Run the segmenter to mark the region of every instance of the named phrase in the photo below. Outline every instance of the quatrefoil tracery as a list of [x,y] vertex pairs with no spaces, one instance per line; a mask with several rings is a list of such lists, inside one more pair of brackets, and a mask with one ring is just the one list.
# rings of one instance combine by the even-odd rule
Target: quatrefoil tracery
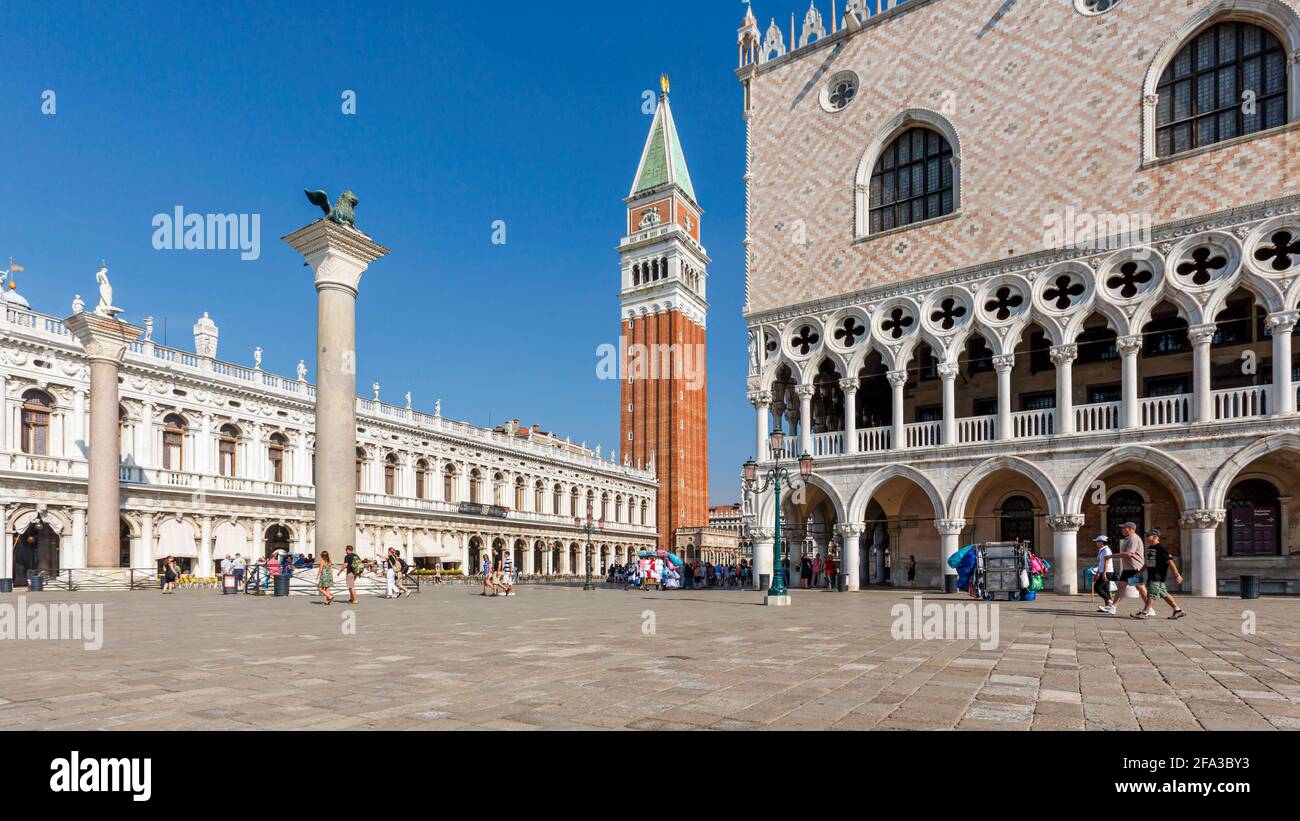
[[867,330],[855,316],[849,316],[844,318],[834,332],[834,338],[843,348],[852,348],[856,343],[858,338],[866,334]]
[[1044,299],[1053,303],[1055,308],[1060,311],[1067,310],[1075,303],[1075,299],[1083,295],[1087,290],[1084,284],[1077,282],[1068,274],[1063,274],[1055,279],[1052,285],[1043,292]]
[[967,309],[960,301],[951,297],[942,300],[937,310],[931,313],[930,320],[944,330],[952,330],[961,318],[966,315]]
[[1187,279],[1192,285],[1199,286],[1208,284],[1215,278],[1216,272],[1226,268],[1228,264],[1227,258],[1220,254],[1215,254],[1212,248],[1207,246],[1197,247],[1192,253],[1191,257],[1178,265],[1176,271],[1178,275]]
[[984,311],[989,314],[997,321],[1001,322],[1009,319],[1012,315],[1024,302],[1023,296],[1015,289],[1009,286],[1002,286],[994,293],[993,297],[985,302]]
[[1140,266],[1138,262],[1130,260],[1120,265],[1119,272],[1108,277],[1106,281],[1106,288],[1122,299],[1131,299],[1139,294],[1142,286],[1151,282],[1155,275],[1148,267]]
[[1300,237],[1288,229],[1274,233],[1270,238],[1269,244],[1260,243],[1254,254],[1255,259],[1260,262],[1267,262],[1271,259],[1269,266],[1273,271],[1280,272],[1286,271],[1300,262]]
[[809,325],[804,325],[800,329],[797,335],[791,339],[791,347],[798,349],[800,355],[807,355],[817,344],[821,338],[819,334]]
[[900,339],[915,322],[913,317],[900,306],[890,311],[888,316],[881,324],[881,331],[894,339]]

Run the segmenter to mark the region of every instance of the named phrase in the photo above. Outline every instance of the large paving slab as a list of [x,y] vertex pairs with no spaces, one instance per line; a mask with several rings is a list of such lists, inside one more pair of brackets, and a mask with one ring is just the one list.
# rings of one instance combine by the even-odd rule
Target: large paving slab
[[[914,601],[907,591],[794,591],[793,607],[764,608],[761,594],[748,591],[588,592],[569,587],[523,587],[515,597],[484,598],[469,586],[444,586],[393,602],[367,596],[356,606],[297,597],[276,599],[194,592],[49,593],[26,595],[27,604],[65,602],[104,604],[104,643],[98,651],[74,641],[0,640],[0,729],[1007,729],[1300,729],[1300,600],[1185,599],[1186,619],[1141,621],[1098,614],[1089,599],[1045,595],[1031,603],[1004,603],[998,607],[999,644],[983,650],[978,640],[894,639],[892,607]],[[926,602],[968,602],[962,596],[927,595]]]

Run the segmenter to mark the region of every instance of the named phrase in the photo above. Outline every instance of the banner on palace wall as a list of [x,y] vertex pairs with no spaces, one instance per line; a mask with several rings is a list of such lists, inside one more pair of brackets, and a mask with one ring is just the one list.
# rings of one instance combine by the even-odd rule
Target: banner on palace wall
[[501,506],[478,504],[466,502],[461,502],[459,505],[459,512],[465,514],[487,516],[498,518],[507,518],[510,509]]
[[154,558],[160,559],[169,555],[181,558],[198,558],[197,539],[192,526],[188,521],[168,517],[158,526],[158,540]]

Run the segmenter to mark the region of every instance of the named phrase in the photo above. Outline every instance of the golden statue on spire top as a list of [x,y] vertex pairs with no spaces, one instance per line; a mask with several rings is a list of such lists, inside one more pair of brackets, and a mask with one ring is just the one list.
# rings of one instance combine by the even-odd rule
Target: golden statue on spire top
[[668,75],[666,73],[661,76],[661,83],[662,93],[665,95],[669,94],[670,88],[670,84]]

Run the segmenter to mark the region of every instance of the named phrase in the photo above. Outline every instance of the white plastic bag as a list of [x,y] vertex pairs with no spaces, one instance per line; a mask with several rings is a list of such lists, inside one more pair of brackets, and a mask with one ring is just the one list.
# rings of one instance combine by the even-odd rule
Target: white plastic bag
[[1027,570],[1021,569],[1019,577],[1020,589],[1028,589],[1030,585],[1029,576]]
[[1112,580],[1108,582],[1108,589],[1110,593],[1116,593],[1118,588],[1116,582]]

